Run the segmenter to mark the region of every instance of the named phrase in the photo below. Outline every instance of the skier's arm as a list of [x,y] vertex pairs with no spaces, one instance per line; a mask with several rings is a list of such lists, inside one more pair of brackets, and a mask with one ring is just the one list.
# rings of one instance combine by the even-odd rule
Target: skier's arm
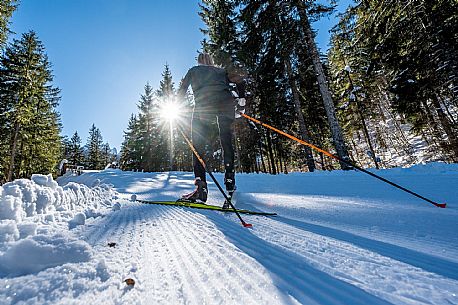
[[243,97],[244,99],[246,92],[246,83],[245,79],[242,75],[234,73],[228,73],[228,75],[227,75],[230,82],[235,84],[237,88],[237,91],[238,97],[242,98]]
[[177,94],[178,95],[178,99],[184,99],[186,95],[186,93],[191,82],[191,71],[190,69],[182,80]]

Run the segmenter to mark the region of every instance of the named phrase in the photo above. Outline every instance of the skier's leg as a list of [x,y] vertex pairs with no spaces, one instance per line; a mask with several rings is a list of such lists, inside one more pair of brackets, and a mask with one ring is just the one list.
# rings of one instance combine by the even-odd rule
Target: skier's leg
[[225,170],[225,178],[224,182],[226,186],[226,190],[231,194],[235,189],[235,182],[234,159],[233,136],[232,130],[233,116],[233,108],[230,114],[226,114],[218,115],[218,123],[221,145],[222,145],[224,162]]
[[[205,146],[206,142],[205,133],[206,125],[205,118],[199,110],[195,110],[193,114],[191,125],[191,132],[192,142],[196,150],[200,156],[205,155]],[[200,178],[201,181],[206,182],[206,174],[205,170],[203,166],[195,155],[193,153],[193,166],[195,178]]]
[[[206,115],[201,111],[195,109],[193,113],[193,117],[191,122],[192,138],[193,145],[196,150],[201,157],[205,155],[206,138],[204,133],[209,131],[208,130],[209,121]],[[206,174],[205,169],[196,156],[193,153],[193,165],[195,178],[194,185],[196,185],[196,189],[192,192],[183,196],[182,195],[182,200],[194,202],[198,200],[202,202],[206,202],[208,194],[206,179]]]

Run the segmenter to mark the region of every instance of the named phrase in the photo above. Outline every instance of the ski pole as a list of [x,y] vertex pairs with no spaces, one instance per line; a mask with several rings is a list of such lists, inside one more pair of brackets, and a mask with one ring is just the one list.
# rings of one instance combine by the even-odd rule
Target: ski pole
[[256,123],[262,126],[272,130],[301,144],[309,147],[328,156],[329,157],[344,163],[355,168],[356,169],[369,175],[391,185],[408,193],[428,202],[439,208],[445,208],[447,203],[437,203],[406,188],[384,178],[368,171],[348,161],[342,159],[337,156],[314,145],[297,138],[289,134],[249,116],[244,113],[240,112],[240,115],[251,121]]
[[184,138],[190,148],[193,152],[195,156],[199,161],[201,163],[205,170],[210,176],[218,188],[219,190],[223,195],[225,199],[230,205],[233,210],[234,211],[244,227],[248,228],[252,228],[252,224],[246,223],[242,218],[231,201],[231,200],[226,194],[216,179],[211,171],[206,165],[206,164],[197,151],[189,139],[185,134],[181,126],[178,126],[180,132]]

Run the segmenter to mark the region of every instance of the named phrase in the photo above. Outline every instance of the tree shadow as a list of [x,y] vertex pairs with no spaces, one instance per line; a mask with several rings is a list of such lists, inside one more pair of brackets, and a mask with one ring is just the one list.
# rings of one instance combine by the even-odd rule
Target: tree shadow
[[250,230],[242,227],[241,225],[231,221],[227,221],[224,216],[214,212],[204,211],[198,212],[203,214],[215,224],[231,242],[246,254],[254,259],[270,272],[274,285],[281,291],[285,293],[284,298],[284,303],[290,303],[289,295],[303,304],[365,304],[391,304],[357,287],[333,277],[324,272],[314,268],[310,265],[299,255],[263,240],[250,232]]
[[[409,249],[404,247],[376,240],[364,237],[345,231],[307,222],[303,220],[298,220],[286,217],[280,216],[275,217],[275,220],[305,231],[328,237],[353,244],[359,247],[399,261],[448,278],[458,280],[458,263],[436,256]],[[261,206],[256,198],[245,193],[243,203],[246,208],[251,209],[255,206]],[[281,209],[288,209],[286,206]]]
[[379,254],[383,256],[388,257],[439,275],[453,279],[458,280],[458,264],[454,262],[445,259],[420,252],[399,246],[359,236],[348,232],[319,225],[291,219],[279,216],[274,220],[276,220],[303,230],[343,241],[371,251]]

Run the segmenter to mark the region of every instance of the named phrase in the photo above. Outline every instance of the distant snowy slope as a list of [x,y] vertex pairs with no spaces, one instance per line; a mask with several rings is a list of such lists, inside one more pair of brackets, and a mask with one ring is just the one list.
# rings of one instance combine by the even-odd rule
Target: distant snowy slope
[[[340,172],[293,173],[287,175],[237,174],[238,191],[235,200],[238,207],[278,213],[278,217],[242,216],[254,226],[250,230],[241,226],[236,216],[213,211],[145,204],[129,200],[133,194],[144,200],[174,200],[194,187],[192,173],[140,173],[109,170],[62,177],[58,181],[64,191],[77,186],[89,194],[99,194],[85,204],[76,206],[65,214],[53,212],[56,217],[55,226],[35,221],[39,214],[30,219],[26,216],[20,221],[35,223],[39,233],[3,242],[0,251],[17,250],[9,258],[14,267],[0,274],[0,304],[132,304],[417,304],[458,304],[458,170],[458,166],[435,163],[404,169],[383,170],[376,173],[434,200],[448,203],[447,209],[440,209],[359,172]],[[20,273],[19,259],[22,248],[16,246],[20,241],[54,246],[64,251],[63,260],[44,259],[44,265],[36,255],[31,265],[42,265],[38,269]],[[209,204],[222,205],[223,197],[210,182]],[[122,281],[133,277],[136,286],[129,287]],[[72,249],[75,255],[68,255],[67,249]],[[222,180],[222,174],[216,174],[217,179]]]

